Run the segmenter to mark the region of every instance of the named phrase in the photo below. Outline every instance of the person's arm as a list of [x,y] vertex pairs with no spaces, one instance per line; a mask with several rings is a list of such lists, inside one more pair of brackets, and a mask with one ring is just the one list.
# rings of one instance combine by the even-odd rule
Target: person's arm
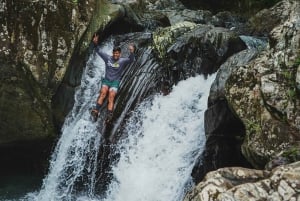
[[95,44],[95,49],[98,55],[103,59],[105,63],[107,62],[110,56],[107,54],[103,52],[102,51],[99,47],[98,44],[99,40],[99,36],[98,34],[94,34],[93,40],[94,46]]
[[135,49],[134,45],[129,45],[128,47],[130,54],[128,58],[124,58],[124,65],[126,65],[132,63],[134,60],[134,53]]

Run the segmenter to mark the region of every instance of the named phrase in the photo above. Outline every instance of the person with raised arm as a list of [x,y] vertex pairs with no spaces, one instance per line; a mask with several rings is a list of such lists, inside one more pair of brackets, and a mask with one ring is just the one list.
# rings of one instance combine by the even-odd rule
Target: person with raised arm
[[98,45],[99,39],[99,35],[95,34],[93,37],[93,42],[96,47],[96,53],[104,60],[105,64],[105,76],[102,81],[102,85],[97,99],[96,106],[92,109],[91,114],[93,117],[94,121],[96,121],[99,115],[99,111],[104,101],[108,94],[108,110],[107,117],[106,121],[110,122],[112,119],[114,104],[114,100],[118,91],[122,73],[126,66],[134,61],[134,55],[135,47],[131,44],[128,46],[130,54],[127,58],[125,57],[121,57],[121,48],[117,46],[113,48],[112,52],[112,56],[102,52]]

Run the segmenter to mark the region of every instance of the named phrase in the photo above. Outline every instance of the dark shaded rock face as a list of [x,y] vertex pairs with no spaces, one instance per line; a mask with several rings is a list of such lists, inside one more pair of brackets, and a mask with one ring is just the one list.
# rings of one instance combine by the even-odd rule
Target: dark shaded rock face
[[51,139],[46,140],[46,139],[41,140],[19,141],[13,144],[5,144],[0,147],[0,164],[1,162],[0,171],[1,171],[0,176],[19,175],[41,176],[45,174],[47,170],[48,166],[48,161],[50,158],[50,154],[53,148],[53,139],[49,138]]
[[0,115],[1,119],[0,124],[0,177],[4,176],[20,174],[27,175],[43,175],[46,171],[50,154],[53,144],[53,140],[56,136],[56,132],[52,123],[52,119],[49,102],[44,102],[47,98],[46,90],[38,85],[32,76],[22,64],[15,64],[1,60],[0,65]]
[[192,174],[195,182],[197,183],[201,181],[207,172],[217,169],[221,167],[239,166],[246,167],[251,167],[242,154],[240,150],[241,145],[244,137],[245,128],[241,121],[231,111],[226,100],[220,100],[208,108],[205,113],[205,130],[207,137],[207,139],[204,152],[202,154],[195,165]]
[[[243,123],[229,106],[225,96],[225,86],[228,79],[234,70],[240,66],[247,64],[250,61],[256,58],[259,52],[260,43],[251,38],[250,37],[247,45],[252,44],[252,48],[241,51],[229,58],[220,68],[210,90],[210,94],[208,100],[208,108],[205,114],[205,131],[207,138],[207,140],[204,153],[200,157],[197,164],[194,167],[192,175],[196,182],[202,181],[201,180],[208,171],[217,169],[221,167],[236,166],[251,167],[242,154],[241,149],[241,145],[245,136],[245,128]],[[252,43],[249,41],[254,40]]]
[[0,170],[0,177],[3,173],[4,175],[20,173],[29,174],[43,174],[46,169],[46,162],[48,159],[52,146],[53,140],[56,134],[52,121],[52,117],[50,107],[50,102],[46,101],[48,98],[47,90],[38,84],[36,82],[32,75],[23,64],[15,64],[1,59],[0,66],[0,78],[1,82],[0,87],[0,145],[0,161],[1,165]]
[[54,137],[54,133],[55,133],[52,122],[52,117],[50,112],[50,106],[49,102],[46,102],[48,93],[45,93],[45,89],[37,85],[35,80],[23,65],[19,64],[13,64],[2,60],[0,66],[0,75],[1,83],[0,92],[1,96],[0,103],[0,114],[1,118],[0,125],[0,144],[11,143],[17,141],[41,139]]

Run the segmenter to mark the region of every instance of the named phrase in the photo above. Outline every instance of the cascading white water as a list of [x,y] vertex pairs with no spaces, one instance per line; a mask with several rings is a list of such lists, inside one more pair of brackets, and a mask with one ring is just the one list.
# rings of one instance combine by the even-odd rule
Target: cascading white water
[[[95,52],[90,57],[85,68],[82,78],[80,87],[75,94],[75,103],[73,108],[69,115],[66,119],[62,129],[62,135],[59,140],[51,160],[49,172],[43,182],[43,185],[40,192],[27,195],[25,200],[48,201],[74,200],[75,193],[82,193],[93,197],[95,188],[95,174],[97,167],[97,156],[100,145],[101,137],[97,128],[97,123],[92,123],[90,116],[90,108],[94,105],[97,98],[101,80],[105,70],[104,63]],[[84,183],[83,192],[74,192],[78,182]],[[112,43],[110,42],[103,48],[105,52],[111,52],[112,47]]]
[[[120,154],[119,160],[112,168],[113,178],[104,197],[98,197],[95,193],[95,174],[97,167],[97,157],[101,139],[97,126],[90,119],[90,107],[94,105],[98,93],[100,81],[104,73],[104,62],[94,54],[89,59],[83,75],[80,88],[76,91],[74,107],[67,118],[62,130],[62,135],[53,154],[49,172],[43,182],[40,192],[28,194],[24,200],[45,201],[65,201],[69,200],[86,201],[174,201],[182,200],[186,189],[191,185],[191,173],[195,160],[202,150],[205,141],[204,130],[204,112],[207,106],[207,99],[214,76],[205,79],[201,76],[194,77],[180,82],[168,96],[156,95],[153,99],[144,101],[132,114],[123,133],[126,137],[117,145],[117,150]],[[103,49],[111,51],[111,43]],[[85,184],[77,190],[77,182]]]
[[125,131],[129,136],[118,145],[120,156],[119,162],[112,168],[114,178],[109,187],[105,201],[177,201],[182,200],[186,188],[191,181],[191,172],[196,158],[203,148],[205,142],[204,127],[204,113],[207,107],[207,100],[211,84],[215,76],[211,76],[206,80],[201,76],[197,76],[180,82],[168,96],[157,96],[151,101],[146,101],[134,112],[127,125]]

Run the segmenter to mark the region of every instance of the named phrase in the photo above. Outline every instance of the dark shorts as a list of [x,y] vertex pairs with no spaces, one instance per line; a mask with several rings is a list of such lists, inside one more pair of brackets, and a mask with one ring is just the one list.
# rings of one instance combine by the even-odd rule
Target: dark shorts
[[114,90],[116,93],[119,87],[120,81],[116,80],[110,81],[106,79],[103,79],[102,82],[102,86],[104,86],[104,85],[109,87],[111,89],[109,90]]

